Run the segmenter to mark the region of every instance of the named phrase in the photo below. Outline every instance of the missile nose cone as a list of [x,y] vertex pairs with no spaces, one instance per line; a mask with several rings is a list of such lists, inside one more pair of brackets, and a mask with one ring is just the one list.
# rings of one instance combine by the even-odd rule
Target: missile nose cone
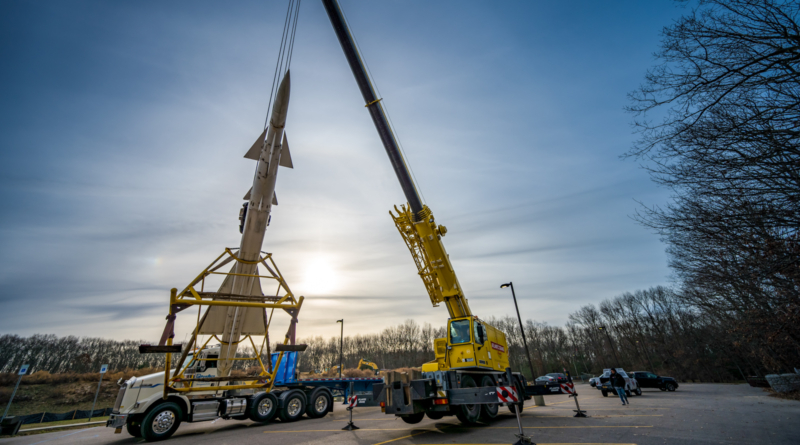
[[280,127],[284,126],[288,109],[290,93],[290,72],[287,71],[279,86],[276,96],[273,108],[273,113],[271,123],[274,127]]

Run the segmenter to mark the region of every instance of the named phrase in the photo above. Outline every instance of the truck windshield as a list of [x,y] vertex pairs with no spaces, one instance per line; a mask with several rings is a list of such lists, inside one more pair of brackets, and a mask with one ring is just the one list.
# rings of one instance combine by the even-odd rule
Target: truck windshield
[[450,323],[450,344],[468,343],[470,340],[470,320],[457,320]]

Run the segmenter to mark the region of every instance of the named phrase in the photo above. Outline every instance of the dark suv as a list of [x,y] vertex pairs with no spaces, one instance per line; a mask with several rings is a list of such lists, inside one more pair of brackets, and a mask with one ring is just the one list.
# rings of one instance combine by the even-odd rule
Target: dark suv
[[642,388],[657,388],[663,391],[675,391],[679,386],[676,380],[671,377],[663,377],[649,372],[637,371],[632,373],[634,377]]

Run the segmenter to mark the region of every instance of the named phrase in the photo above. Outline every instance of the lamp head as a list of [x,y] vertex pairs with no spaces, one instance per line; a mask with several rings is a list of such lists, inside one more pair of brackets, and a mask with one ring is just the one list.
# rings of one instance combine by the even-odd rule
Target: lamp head
[[508,283],[503,284],[499,287],[502,288],[506,288],[510,286],[511,286],[512,283],[510,282]]
[[343,319],[341,319],[339,320],[335,321],[338,323],[343,323]]

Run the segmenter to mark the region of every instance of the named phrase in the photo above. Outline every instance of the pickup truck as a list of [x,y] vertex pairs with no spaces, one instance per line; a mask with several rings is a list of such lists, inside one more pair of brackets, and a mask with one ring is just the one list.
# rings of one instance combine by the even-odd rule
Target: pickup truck
[[[614,368],[624,379],[626,383],[625,388],[626,395],[630,397],[632,393],[638,396],[642,394],[641,388],[635,378],[631,377],[621,368]],[[608,397],[608,394],[611,393],[616,395],[616,391],[610,383],[609,381],[610,377],[610,369],[604,369],[603,374],[599,377],[599,381],[596,386],[597,389],[601,391],[604,397]]]
[[[208,387],[208,391],[194,392],[187,395],[178,392],[169,394],[167,398],[163,399],[164,371],[119,382],[120,389],[106,427],[114,428],[119,434],[124,426],[130,435],[152,441],[167,439],[175,433],[182,422],[212,421],[218,419],[251,420],[257,422],[268,422],[277,416],[284,422],[299,420],[304,414],[311,418],[320,418],[333,411],[333,395],[349,396],[351,387],[359,405],[372,405],[372,384],[384,382],[382,378],[304,379],[297,379],[298,352],[286,352],[277,370],[276,383],[270,392],[249,389],[220,391],[213,389],[224,382],[209,381],[186,383],[188,385]],[[216,361],[220,354],[220,346],[216,345],[191,354],[185,374],[200,377],[218,377]],[[278,353],[272,353],[272,363],[277,363]],[[231,381],[244,380],[240,377],[231,377]]]

